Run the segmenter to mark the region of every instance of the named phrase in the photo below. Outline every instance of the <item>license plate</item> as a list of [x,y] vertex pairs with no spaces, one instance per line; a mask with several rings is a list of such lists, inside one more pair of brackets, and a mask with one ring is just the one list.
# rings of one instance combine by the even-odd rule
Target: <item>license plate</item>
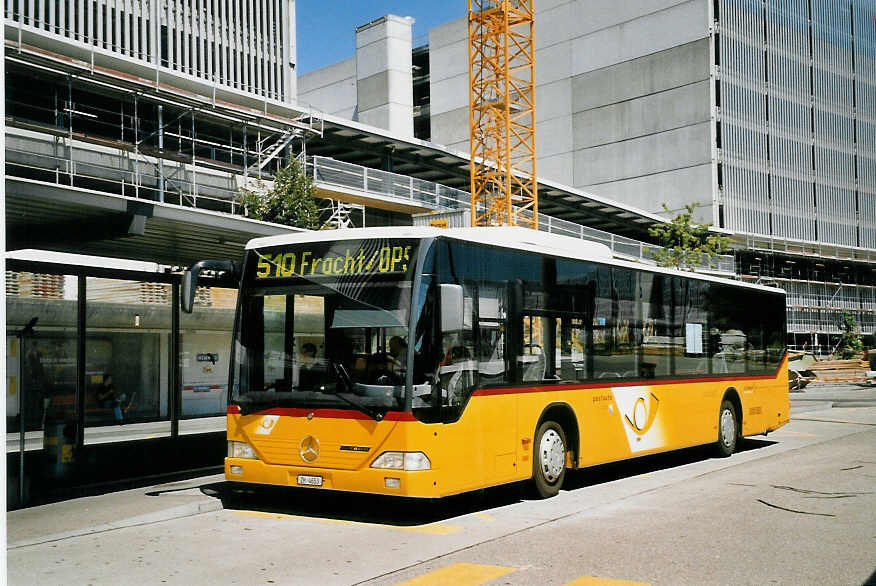
[[297,480],[298,485],[318,486],[322,486],[323,482],[323,478],[320,476],[298,475]]

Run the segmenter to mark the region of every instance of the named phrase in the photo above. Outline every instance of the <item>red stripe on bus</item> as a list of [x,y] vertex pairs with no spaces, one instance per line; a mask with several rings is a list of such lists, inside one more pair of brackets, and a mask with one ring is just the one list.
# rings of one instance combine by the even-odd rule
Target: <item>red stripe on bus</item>
[[472,396],[485,396],[560,391],[581,390],[603,388],[635,386],[650,386],[680,384],[688,384],[706,382],[761,380],[770,380],[775,379],[777,375],[759,375],[757,376],[717,377],[680,379],[660,379],[632,381],[625,381],[598,383],[587,383],[583,384],[567,383],[561,385],[481,389],[475,391]]
[[411,412],[387,412],[383,420],[394,421],[419,421]]
[[[312,413],[315,418],[351,419],[360,420],[368,420],[373,419],[368,415],[358,411],[334,409],[279,408],[271,408],[249,414],[252,415],[273,415],[295,417],[305,417]],[[395,412],[391,411],[386,413],[383,419],[386,421],[416,421],[416,419],[410,412]],[[228,405],[227,414],[240,414],[240,407],[237,405]]]

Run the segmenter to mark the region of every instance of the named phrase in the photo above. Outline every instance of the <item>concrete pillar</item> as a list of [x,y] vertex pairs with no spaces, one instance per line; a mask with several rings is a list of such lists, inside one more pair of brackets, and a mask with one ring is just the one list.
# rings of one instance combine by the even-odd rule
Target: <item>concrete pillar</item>
[[297,56],[296,27],[296,4],[295,0],[288,0],[286,5],[288,28],[286,33],[284,46],[288,52],[286,56],[286,88],[284,102],[295,102],[297,91]]
[[411,55],[413,18],[388,15],[356,29],[356,69],[358,121],[385,129],[401,136],[413,137],[413,104]]

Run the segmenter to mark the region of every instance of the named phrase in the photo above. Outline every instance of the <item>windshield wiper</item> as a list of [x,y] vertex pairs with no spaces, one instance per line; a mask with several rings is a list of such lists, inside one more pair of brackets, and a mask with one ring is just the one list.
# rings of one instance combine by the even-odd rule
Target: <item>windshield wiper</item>
[[[341,393],[329,391],[327,385],[323,393],[333,394],[349,404],[372,418],[376,421],[381,421],[384,417],[382,413],[348,397]],[[334,360],[329,361],[338,378],[342,383],[346,389],[348,394],[354,395],[354,384],[351,379],[344,366],[340,363]]]
[[244,415],[270,408],[283,406],[283,399],[289,399],[282,394],[271,392],[251,392],[233,399],[234,404],[237,404],[240,409],[242,414]]

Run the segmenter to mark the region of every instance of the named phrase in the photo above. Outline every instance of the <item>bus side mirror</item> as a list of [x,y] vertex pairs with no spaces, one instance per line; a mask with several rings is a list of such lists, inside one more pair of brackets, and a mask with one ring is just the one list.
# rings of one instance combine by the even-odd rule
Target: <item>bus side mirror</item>
[[197,275],[193,273],[192,269],[187,269],[183,274],[180,294],[181,306],[182,311],[186,313],[192,313],[197,284]]
[[449,332],[462,330],[464,326],[464,313],[463,288],[461,285],[449,284],[440,284],[441,328],[442,332]]
[[192,265],[189,269],[184,272],[181,287],[180,303],[182,311],[186,313],[192,313],[199,275],[204,270],[221,271],[233,273],[235,269],[234,265],[231,261],[223,260],[203,260]]

